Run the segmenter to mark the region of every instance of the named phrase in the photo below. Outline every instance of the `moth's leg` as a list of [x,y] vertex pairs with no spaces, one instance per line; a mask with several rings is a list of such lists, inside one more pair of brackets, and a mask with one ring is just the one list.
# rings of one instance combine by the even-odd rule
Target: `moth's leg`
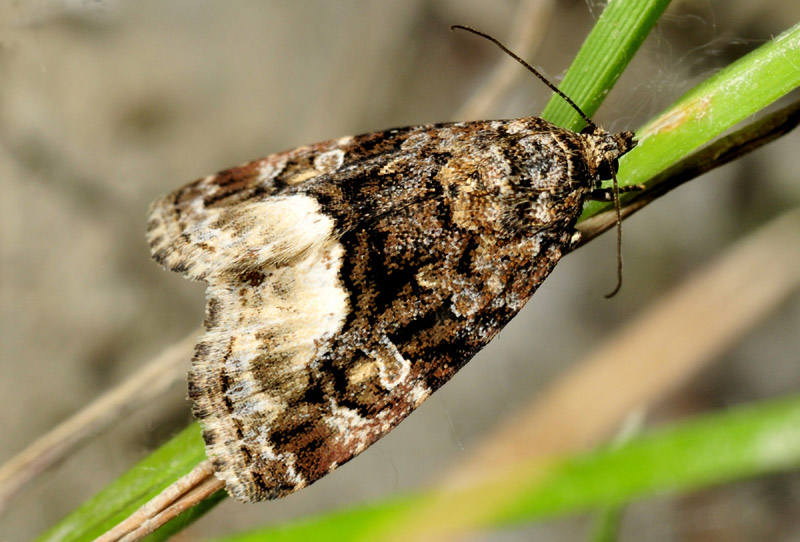
[[[595,201],[609,202],[614,201],[614,188],[604,188],[602,189],[596,189],[591,192],[588,198]],[[622,194],[628,192],[633,192],[645,190],[645,185],[642,184],[619,186],[619,193]]]

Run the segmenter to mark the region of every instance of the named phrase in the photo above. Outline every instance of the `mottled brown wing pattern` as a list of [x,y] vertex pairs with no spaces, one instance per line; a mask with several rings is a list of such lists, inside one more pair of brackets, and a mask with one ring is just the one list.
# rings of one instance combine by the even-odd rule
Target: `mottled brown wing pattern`
[[575,239],[574,225],[585,199],[596,186],[599,171],[633,146],[632,133],[578,135],[535,118],[422,126],[375,133],[299,148],[201,179],[157,201],[151,209],[149,239],[154,258],[170,269],[208,282],[206,332],[198,343],[190,375],[190,392],[216,472],[236,499],[248,502],[278,497],[300,489],[352,458],[393,428],[482,348],[521,308]]

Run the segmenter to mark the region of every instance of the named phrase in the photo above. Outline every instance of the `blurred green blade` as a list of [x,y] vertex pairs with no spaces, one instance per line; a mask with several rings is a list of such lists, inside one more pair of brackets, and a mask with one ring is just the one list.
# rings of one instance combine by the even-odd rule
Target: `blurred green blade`
[[521,498],[515,508],[509,507],[500,522],[522,521],[538,516],[560,514],[596,506],[623,504],[634,498],[670,491],[689,491],[721,482],[800,467],[800,398],[794,397],[736,409],[727,412],[699,417],[683,424],[635,439],[619,448],[602,450],[573,458],[554,468],[550,476],[531,486],[527,497]]
[[[791,397],[704,416],[633,439],[626,443],[559,460],[544,466],[540,463],[521,464],[501,480],[462,492],[438,495],[422,494],[393,499],[349,510],[335,512],[300,522],[219,538],[218,542],[253,542],[258,541],[303,542],[309,540],[344,541],[362,541],[401,540],[425,533],[434,541],[454,532],[441,530],[448,517],[464,519],[465,511],[474,508],[469,503],[500,495],[508,498],[502,514],[487,518],[481,528],[495,528],[597,508],[668,491],[687,491],[722,482],[797,468],[800,464],[800,397]],[[428,525],[402,523],[404,518],[418,518],[415,513],[429,507],[436,507],[436,520]]]

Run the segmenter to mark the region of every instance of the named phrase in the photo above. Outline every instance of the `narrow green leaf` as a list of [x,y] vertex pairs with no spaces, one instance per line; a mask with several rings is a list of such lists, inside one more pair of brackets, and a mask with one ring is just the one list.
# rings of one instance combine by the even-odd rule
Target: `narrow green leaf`
[[634,498],[670,491],[687,491],[721,482],[798,467],[800,460],[800,398],[794,397],[736,409],[727,412],[699,417],[688,422],[639,438],[612,450],[604,449],[568,460],[553,468],[549,475],[533,483],[512,508],[508,507],[498,521],[502,523],[527,520],[532,517],[556,514],[610,504],[622,504]]
[[298,522],[260,529],[216,539],[220,542],[224,541],[247,542],[305,542],[310,541],[341,542],[378,541],[372,536],[390,531],[390,527],[398,517],[402,517],[420,504],[422,496],[413,495],[407,497],[399,496],[376,503],[352,509],[339,511],[302,520]]
[[186,474],[199,462],[205,460],[205,453],[199,425],[195,423],[187,428],[82,505],[39,538],[40,542],[59,542],[92,540],[117,524],[177,479]]
[[[590,117],[594,114],[655,24],[657,20],[669,4],[669,0],[611,0],[581,48],[559,87],[569,97]],[[578,131],[586,124],[574,109],[560,97],[556,95],[550,101],[543,111],[541,117],[565,128]]]
[[[800,86],[800,23],[728,66],[687,93],[671,107],[637,132],[638,146],[620,161],[619,179],[621,184],[638,184],[643,183],[702,145],[707,143],[744,119],[754,114]],[[593,215],[606,208],[608,204],[589,202],[585,207],[583,218]]]

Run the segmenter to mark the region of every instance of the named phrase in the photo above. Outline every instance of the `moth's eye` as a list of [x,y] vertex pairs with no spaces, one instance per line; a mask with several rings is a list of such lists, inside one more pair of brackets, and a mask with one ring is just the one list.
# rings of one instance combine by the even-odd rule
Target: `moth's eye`
[[599,165],[597,172],[598,177],[603,180],[611,178],[610,164],[606,161],[602,161]]
[[618,161],[619,160],[615,159],[611,162],[605,161],[601,162],[598,168],[597,174],[599,178],[604,180],[609,179],[618,171]]

